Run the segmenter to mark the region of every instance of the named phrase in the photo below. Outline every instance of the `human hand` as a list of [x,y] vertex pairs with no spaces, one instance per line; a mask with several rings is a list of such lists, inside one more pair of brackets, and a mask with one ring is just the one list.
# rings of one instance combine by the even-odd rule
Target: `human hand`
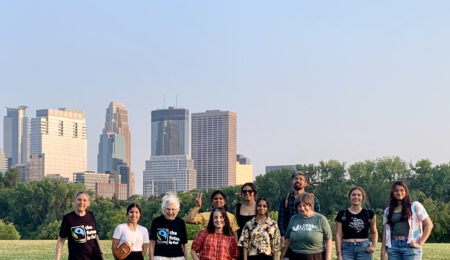
[[411,242],[407,244],[413,248],[420,248],[421,246],[421,244],[416,242]]
[[369,253],[371,253],[375,252],[375,247],[369,247],[365,250]]
[[201,208],[202,204],[202,193],[200,192],[198,192],[196,197],[195,202],[196,207]]

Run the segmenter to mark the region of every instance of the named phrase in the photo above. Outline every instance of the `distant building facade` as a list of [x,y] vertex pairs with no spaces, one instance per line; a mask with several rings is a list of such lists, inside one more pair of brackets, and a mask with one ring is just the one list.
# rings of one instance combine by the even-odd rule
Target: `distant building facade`
[[26,165],[27,163],[30,150],[29,137],[29,119],[26,115],[27,106],[20,106],[17,108],[7,108],[7,113],[3,120],[3,134],[4,132],[3,141],[4,151],[6,158],[9,158],[10,164],[9,166]]
[[196,171],[194,168],[194,164],[189,155],[189,110],[182,108],[169,107],[168,109],[152,110],[151,145],[151,158],[145,162],[145,169],[143,173],[143,192],[146,197],[159,195],[175,191],[188,191],[196,188]]
[[87,144],[86,125],[83,111],[64,108],[58,109],[44,109],[36,111],[36,118],[31,119],[30,151],[28,175],[29,175],[28,181],[39,180],[48,175],[58,175],[72,181],[74,172],[86,171],[87,167]]
[[248,182],[253,182],[253,165],[251,165],[250,160],[246,157],[240,154],[237,154],[236,169],[236,185],[241,185]]
[[237,118],[236,113],[228,111],[213,110],[200,113],[192,113],[192,158],[194,161],[197,172],[197,189],[220,188],[228,186],[232,186],[236,184],[236,138]]
[[73,173],[73,178],[74,182],[81,183],[86,187],[86,189],[94,191],[96,195],[96,197],[111,198],[115,197],[119,200],[125,200],[128,198],[127,189],[127,184],[121,183],[121,177],[119,173],[112,171],[105,173],[98,173],[87,171],[83,172]]
[[265,173],[267,173],[274,170],[288,169],[292,169],[294,172],[296,169],[296,165],[274,165],[272,166],[266,166],[265,169]]
[[122,183],[127,185],[127,197],[130,197],[135,194],[135,189],[134,174],[131,170],[131,133],[128,122],[128,114],[123,103],[115,102],[111,102],[106,110],[105,125],[102,133],[100,136],[99,146],[97,158],[97,171],[100,173],[104,173],[109,171],[122,172],[126,173],[126,177],[123,178]]
[[8,158],[6,158],[6,157],[2,150],[0,148],[0,173],[5,173],[8,169]]

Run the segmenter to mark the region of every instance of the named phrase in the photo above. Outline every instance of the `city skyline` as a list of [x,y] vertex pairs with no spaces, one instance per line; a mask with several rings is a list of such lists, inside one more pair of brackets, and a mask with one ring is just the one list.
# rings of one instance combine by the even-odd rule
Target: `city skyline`
[[[112,101],[122,102],[127,107],[129,126],[133,134],[131,142],[131,166],[136,175],[136,191],[142,194],[142,173],[151,152],[151,111],[171,106],[188,108],[192,113],[215,109],[237,112],[237,153],[246,155],[253,163],[255,175],[263,174],[265,165],[283,165],[316,163],[333,159],[349,163],[397,155],[408,162],[426,158],[437,164],[450,162],[450,108],[447,101],[450,96],[450,67],[449,2],[382,1],[374,2],[349,1],[345,2],[327,1],[319,3],[311,2],[229,1],[225,3],[188,1],[160,2],[137,1],[131,5],[117,2],[20,2],[7,0],[0,3],[0,28],[2,32],[0,68],[0,104],[4,107],[28,106],[27,116],[33,118],[37,109],[70,107],[84,111],[87,128],[88,148],[88,170],[94,171],[97,167],[98,137],[104,127],[105,105]],[[0,147],[4,147],[2,137]]]

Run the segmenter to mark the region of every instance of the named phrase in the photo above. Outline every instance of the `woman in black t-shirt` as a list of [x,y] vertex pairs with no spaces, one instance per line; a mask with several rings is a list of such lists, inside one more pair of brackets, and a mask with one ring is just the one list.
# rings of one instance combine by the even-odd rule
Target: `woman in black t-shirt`
[[[348,197],[351,203],[351,207],[345,210],[339,211],[335,220],[336,222],[336,254],[338,260],[354,259],[357,260],[371,260],[373,252],[375,251],[378,235],[376,225],[376,217],[373,210],[362,209],[362,203],[365,201],[366,197],[365,191],[360,187],[355,187],[350,189]],[[370,245],[368,233],[369,229],[372,235],[372,241]]]

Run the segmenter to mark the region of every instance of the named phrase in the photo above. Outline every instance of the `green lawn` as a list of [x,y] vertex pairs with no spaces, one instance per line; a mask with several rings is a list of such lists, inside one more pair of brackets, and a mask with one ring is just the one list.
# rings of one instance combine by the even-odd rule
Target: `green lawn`
[[[3,260],[13,260],[19,259],[34,260],[44,259],[42,260],[54,259],[56,241],[48,240],[0,240],[0,258]],[[445,260],[450,259],[450,244],[427,243],[424,247],[424,253],[423,260]],[[111,244],[111,240],[105,240],[101,241],[102,250],[104,250],[106,259],[113,259],[110,248]],[[67,241],[64,246],[62,259],[67,259]],[[374,255],[374,259],[379,259],[380,245]],[[148,260],[148,255],[144,258]],[[190,247],[190,242],[188,246]]]

